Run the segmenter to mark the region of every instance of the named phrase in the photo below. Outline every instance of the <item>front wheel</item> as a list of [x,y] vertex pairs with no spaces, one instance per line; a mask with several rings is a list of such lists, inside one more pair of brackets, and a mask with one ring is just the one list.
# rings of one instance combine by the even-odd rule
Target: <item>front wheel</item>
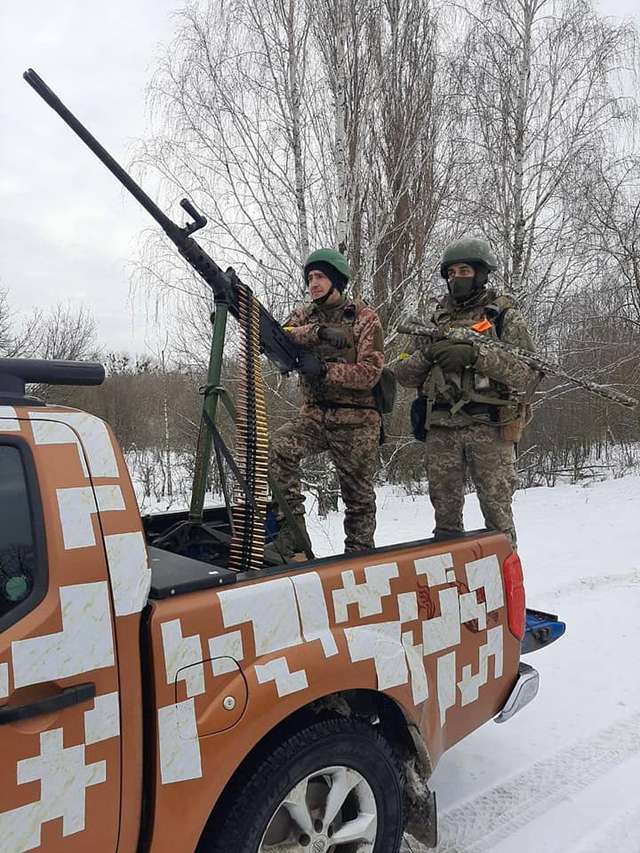
[[209,853],[359,853],[398,853],[404,826],[404,777],[397,757],[389,744],[375,728],[356,720],[339,718],[312,723],[289,737],[238,781],[231,808],[217,828],[213,827],[204,848]]

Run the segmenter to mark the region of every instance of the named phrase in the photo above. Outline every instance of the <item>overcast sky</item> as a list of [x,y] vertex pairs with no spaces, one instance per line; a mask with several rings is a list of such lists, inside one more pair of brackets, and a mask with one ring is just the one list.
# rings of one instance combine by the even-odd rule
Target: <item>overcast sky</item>
[[[21,77],[26,68],[33,67],[116,159],[126,166],[132,140],[145,134],[145,88],[162,44],[171,41],[173,30],[171,12],[183,4],[175,0],[1,0],[0,11],[0,288],[8,288],[12,306],[25,313],[35,304],[46,308],[62,300],[86,305],[96,318],[100,343],[108,347],[138,352],[157,349],[158,331],[146,323],[144,306],[130,304],[127,261],[135,257],[135,239],[151,219]],[[601,0],[598,7],[607,15],[640,17],[639,0]],[[181,210],[168,212],[182,222]]]

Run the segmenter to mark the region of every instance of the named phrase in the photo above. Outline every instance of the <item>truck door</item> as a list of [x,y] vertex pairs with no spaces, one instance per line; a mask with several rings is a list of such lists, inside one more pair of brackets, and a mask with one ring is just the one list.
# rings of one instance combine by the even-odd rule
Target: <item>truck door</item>
[[0,849],[5,853],[40,850],[50,853],[113,853],[117,848],[121,790],[119,690],[114,637],[114,618],[96,496],[76,433],[62,422],[37,431],[34,419],[22,418],[7,406],[0,406]]

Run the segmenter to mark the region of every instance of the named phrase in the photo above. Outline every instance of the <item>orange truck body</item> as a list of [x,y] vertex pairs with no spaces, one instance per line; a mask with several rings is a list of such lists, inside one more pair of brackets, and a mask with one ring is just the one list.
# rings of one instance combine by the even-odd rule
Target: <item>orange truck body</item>
[[[0,620],[0,711],[45,702],[42,713],[0,722],[0,843],[3,853],[41,850],[50,853],[129,853],[141,849],[157,853],[195,852],[206,823],[240,765],[268,734],[305,708],[355,695],[376,697],[395,708],[434,768],[444,751],[502,710],[518,678],[521,639],[511,632],[503,566],[512,551],[504,535],[486,533],[443,542],[427,539],[352,556],[344,555],[231,579],[210,566],[192,592],[155,580],[153,549],[147,549],[140,513],[122,452],[108,425],[91,415],[64,407],[26,405],[0,405],[0,446],[17,449],[29,488],[35,576],[29,595]],[[46,710],[46,697],[76,688],[95,694],[62,708]]]

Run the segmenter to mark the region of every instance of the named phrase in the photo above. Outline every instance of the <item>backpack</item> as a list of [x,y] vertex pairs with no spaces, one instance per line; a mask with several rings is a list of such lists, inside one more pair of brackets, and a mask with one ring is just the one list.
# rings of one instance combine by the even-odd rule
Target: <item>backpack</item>
[[383,367],[381,375],[379,380],[372,390],[377,408],[380,414],[390,414],[393,410],[397,393],[397,381],[395,375],[389,368]]

